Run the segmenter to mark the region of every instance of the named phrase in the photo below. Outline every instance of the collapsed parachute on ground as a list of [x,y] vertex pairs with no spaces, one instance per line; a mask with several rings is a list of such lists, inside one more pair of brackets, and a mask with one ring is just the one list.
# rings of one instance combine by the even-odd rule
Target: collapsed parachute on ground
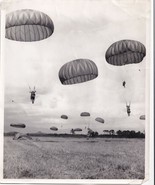
[[42,40],[47,38],[52,35],[52,34],[54,30],[54,26],[52,21],[49,16],[39,11],[28,9],[21,9],[23,10],[18,10],[10,13],[6,15],[6,24],[5,26],[6,30],[5,37],[12,40],[26,42],[30,42]]
[[98,69],[95,63],[92,61],[88,59],[76,59],[78,60],[74,60],[63,65],[59,71],[59,78],[62,84],[64,85],[68,85],[80,83],[88,81],[95,79],[98,75]]
[[145,120],[145,115],[141,115],[140,118],[141,120]]
[[78,128],[74,129],[74,131],[82,131],[82,129],[81,128]]
[[68,119],[68,116],[66,115],[61,115],[61,118],[64,119]]
[[97,122],[104,123],[104,119],[103,119],[99,117],[98,117],[95,119]]
[[120,66],[128,64],[139,63],[142,61],[146,54],[146,50],[144,45],[141,43],[137,41],[131,40],[122,40],[117,42],[116,42],[111,45],[106,52],[105,57],[108,63],[113,65]]
[[27,126],[24,124],[10,124],[11,127],[21,128],[25,128]]
[[88,129],[88,134],[91,134],[95,132],[91,129],[89,128],[88,128],[87,131]]
[[31,138],[28,134],[17,133],[17,135],[16,133],[13,139],[14,140],[28,140],[26,139],[31,140],[32,140],[32,136]]
[[88,112],[82,112],[80,115],[80,116],[84,117],[87,116],[85,117],[90,116],[90,113]]
[[57,131],[58,129],[58,128],[53,126],[53,127],[50,128],[50,130]]

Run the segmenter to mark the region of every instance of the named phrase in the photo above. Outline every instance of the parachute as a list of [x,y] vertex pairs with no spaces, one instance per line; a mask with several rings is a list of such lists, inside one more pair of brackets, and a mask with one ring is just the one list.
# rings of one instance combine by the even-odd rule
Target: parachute
[[28,134],[17,133],[17,135],[16,133],[13,139],[14,140],[21,140],[19,139],[24,140],[28,140],[26,139],[32,140],[32,136],[31,138]]
[[[61,118],[65,120],[64,121],[68,119],[68,116],[66,115],[61,115]],[[61,122],[61,126],[62,128],[62,124]]]
[[[86,125],[87,119],[87,117],[90,117],[90,113],[88,112],[83,112],[80,114],[81,118],[82,116]],[[88,124],[87,127],[89,127],[90,122],[88,120]]]
[[82,129],[81,128],[78,128],[74,129],[74,131],[82,131]]
[[[146,49],[144,45],[138,41],[132,40],[121,40],[112,44],[107,50],[105,56],[107,63],[108,63],[115,66],[123,66],[131,64],[136,64],[142,62],[143,58],[146,56]],[[131,97],[133,95],[131,94],[129,89],[128,88],[125,92],[124,90],[124,95],[121,97],[125,99],[125,101],[131,101]],[[126,88],[126,81],[127,79],[124,79],[125,77],[126,78],[126,74],[123,78],[123,87]],[[127,113],[129,117],[131,112],[129,105],[127,108]],[[125,71],[125,67],[121,68]],[[127,86],[130,87],[130,85]],[[122,75],[121,73],[120,76]],[[129,76],[128,78],[129,81]],[[127,72],[125,73],[127,74]]]
[[24,42],[28,42],[39,41],[47,38],[52,35],[52,34],[54,31],[54,25],[52,21],[49,16],[39,11],[28,9],[21,9],[23,10],[18,10],[10,13],[6,15],[6,26],[5,24],[6,31],[5,36],[7,39]]
[[57,131],[58,129],[58,128],[53,126],[53,127],[50,128],[50,130]]
[[59,73],[59,78],[62,84],[64,85],[68,85],[80,83],[88,81],[95,79],[98,75],[98,69],[95,63],[92,61],[88,59],[77,59],[75,60],[74,60],[65,64],[60,68]]
[[61,118],[64,119],[68,119],[68,116],[66,115],[61,115]]
[[80,116],[85,117],[86,116],[90,116],[90,113],[86,112],[82,112],[80,115]]
[[106,52],[105,57],[107,62],[110,64],[117,66],[128,65],[126,64],[140,63],[142,61],[146,54],[146,50],[144,45],[141,43],[137,41],[131,40],[123,40],[116,42],[111,45]]
[[95,119],[97,122],[104,123],[104,119],[103,119],[99,117],[98,117]]
[[10,124],[11,127],[21,128],[25,128],[26,126],[27,125],[20,123],[22,124]]
[[145,115],[141,115],[139,119],[144,120],[145,120]]
[[22,136],[22,134],[20,133],[16,133],[13,139],[14,140],[20,139]]

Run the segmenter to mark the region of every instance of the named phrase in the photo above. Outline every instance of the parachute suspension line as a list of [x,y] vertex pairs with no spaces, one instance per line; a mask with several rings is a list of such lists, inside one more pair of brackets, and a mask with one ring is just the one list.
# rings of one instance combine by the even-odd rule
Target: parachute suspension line
[[89,128],[89,124],[87,122],[87,117],[84,117],[84,123],[87,129]]
[[90,121],[90,118],[89,117],[88,124],[89,129],[91,125]]
[[131,101],[127,102],[126,100],[126,106],[130,106],[131,105]]
[[88,122],[88,129],[90,127],[89,120],[87,120]]
[[88,128],[90,128],[90,124],[89,119],[87,119],[87,118],[86,116],[87,121],[88,121]]

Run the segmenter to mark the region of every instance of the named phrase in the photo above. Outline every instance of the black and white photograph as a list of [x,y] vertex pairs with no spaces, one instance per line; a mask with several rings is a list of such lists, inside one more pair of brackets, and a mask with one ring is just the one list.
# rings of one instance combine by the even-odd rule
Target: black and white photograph
[[151,16],[151,0],[145,0],[31,0],[2,0],[1,5],[1,79],[2,84],[1,103],[5,108],[1,112],[1,130],[3,137],[2,142],[2,182],[35,182],[35,180],[53,182],[74,180],[74,182],[105,183],[119,183],[141,184],[148,180],[149,140],[149,131],[151,122],[150,111],[150,102],[151,58],[150,24]]

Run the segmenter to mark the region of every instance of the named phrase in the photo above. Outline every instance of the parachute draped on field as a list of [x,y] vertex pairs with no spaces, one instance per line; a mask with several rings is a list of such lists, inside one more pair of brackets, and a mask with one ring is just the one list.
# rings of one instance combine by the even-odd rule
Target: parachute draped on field
[[82,131],[82,129],[80,128],[75,128],[74,131]]
[[145,115],[141,115],[140,118],[141,120],[145,120]]
[[58,129],[58,128],[53,126],[53,127],[50,128],[50,130],[57,131]]
[[103,119],[99,117],[98,117],[95,119],[97,122],[104,123],[104,119]]
[[139,63],[142,61],[146,54],[146,50],[144,45],[141,43],[137,41],[131,40],[122,40],[114,43],[110,46],[106,52],[105,57],[108,63],[113,65],[120,66],[128,64]]
[[32,140],[32,136],[31,138],[28,134],[19,133],[15,134],[15,136],[13,138],[13,140],[20,140],[18,139],[28,140],[26,139]]
[[42,40],[47,38],[52,35],[52,34],[54,31],[54,25],[52,21],[48,15],[39,11],[28,9],[21,9],[23,10],[18,10],[10,13],[6,15],[6,26],[5,24],[6,32],[5,37],[12,40],[26,42],[30,42]]
[[61,115],[61,118],[64,119],[68,119],[68,116],[66,115]]
[[98,75],[98,69],[95,63],[92,61],[88,59],[77,59],[75,60],[74,60],[65,64],[60,68],[59,73],[59,78],[62,84],[64,85],[68,85],[80,83],[88,81],[95,79]]
[[93,130],[89,128],[86,130],[88,130],[88,134],[93,133]]
[[80,115],[80,116],[85,117],[86,116],[90,116],[90,113],[88,112],[82,112]]
[[10,124],[11,127],[21,128],[25,128],[27,126],[24,124]]

